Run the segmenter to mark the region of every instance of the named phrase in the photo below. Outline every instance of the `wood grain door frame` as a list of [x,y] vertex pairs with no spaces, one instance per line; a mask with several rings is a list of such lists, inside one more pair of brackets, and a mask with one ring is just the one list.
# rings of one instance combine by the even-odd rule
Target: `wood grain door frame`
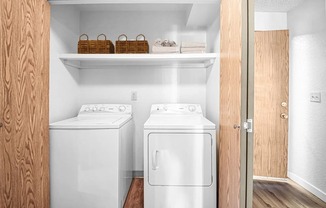
[[249,24],[248,19],[254,16],[249,14],[249,5],[253,6],[253,1],[249,0],[222,0],[221,3],[221,57],[220,80],[220,115],[219,148],[219,208],[240,208],[248,207],[247,203],[247,199],[252,193],[248,195],[247,172],[247,151],[248,135],[246,130],[242,128],[242,124],[247,121],[248,115],[248,79],[249,53],[248,49],[249,35]]
[[0,122],[4,122],[0,132],[0,208],[7,208],[32,207],[39,208],[50,208],[49,179],[49,78],[50,14],[50,6],[47,0],[0,0],[0,7],[0,92]]
[[[248,0],[248,42],[247,40],[248,46],[248,83],[247,87],[248,91],[247,104],[248,102],[247,115],[248,118],[254,118],[254,71],[255,73],[254,66],[254,29],[254,23],[255,7],[255,3],[254,5],[255,0]],[[253,205],[253,159],[254,133],[247,133],[247,152],[246,159],[247,157],[246,169],[247,167],[246,174],[246,207],[251,208]]]

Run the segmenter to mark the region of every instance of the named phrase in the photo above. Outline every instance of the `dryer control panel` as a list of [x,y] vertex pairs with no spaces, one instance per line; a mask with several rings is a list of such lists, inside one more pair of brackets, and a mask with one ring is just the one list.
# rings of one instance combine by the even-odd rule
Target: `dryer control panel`
[[88,105],[83,105],[80,110],[78,115],[99,114],[132,114],[132,109],[131,105],[121,104],[86,104]]
[[198,115],[198,114],[202,115],[202,110],[200,105],[198,104],[153,104],[151,110],[151,114],[159,114],[178,115],[185,115],[194,114]]

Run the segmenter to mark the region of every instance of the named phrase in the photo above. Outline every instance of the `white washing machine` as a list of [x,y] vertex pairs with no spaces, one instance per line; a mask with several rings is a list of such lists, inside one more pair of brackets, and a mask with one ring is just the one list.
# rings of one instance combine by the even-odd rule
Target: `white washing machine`
[[132,118],[132,109],[130,105],[100,104],[82,105],[77,117],[62,121],[50,124],[50,184],[51,208],[122,208],[132,180],[133,156],[133,132],[134,126]]
[[158,104],[151,107],[151,115],[144,125],[144,202],[145,208],[216,208],[217,197],[216,158],[216,132],[215,125],[203,116],[200,105],[190,104]]

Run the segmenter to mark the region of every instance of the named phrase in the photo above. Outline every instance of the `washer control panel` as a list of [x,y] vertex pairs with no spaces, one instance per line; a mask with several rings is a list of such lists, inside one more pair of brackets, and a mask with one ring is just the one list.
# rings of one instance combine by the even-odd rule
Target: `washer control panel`
[[82,115],[91,114],[130,114],[132,113],[132,109],[131,105],[121,104],[88,104],[82,106],[79,112],[79,115],[84,114]]
[[189,114],[202,114],[202,110],[200,105],[198,104],[154,104],[156,105],[152,105],[151,112],[151,114],[182,114],[180,115]]

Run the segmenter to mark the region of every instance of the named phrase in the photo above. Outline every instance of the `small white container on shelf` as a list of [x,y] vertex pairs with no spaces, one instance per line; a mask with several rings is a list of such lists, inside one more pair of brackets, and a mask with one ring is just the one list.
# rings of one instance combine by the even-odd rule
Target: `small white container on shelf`
[[167,40],[167,39],[162,41],[161,39],[157,39],[154,43],[152,47],[152,53],[157,54],[159,54],[180,53],[180,48],[176,43],[176,42],[171,40]]

